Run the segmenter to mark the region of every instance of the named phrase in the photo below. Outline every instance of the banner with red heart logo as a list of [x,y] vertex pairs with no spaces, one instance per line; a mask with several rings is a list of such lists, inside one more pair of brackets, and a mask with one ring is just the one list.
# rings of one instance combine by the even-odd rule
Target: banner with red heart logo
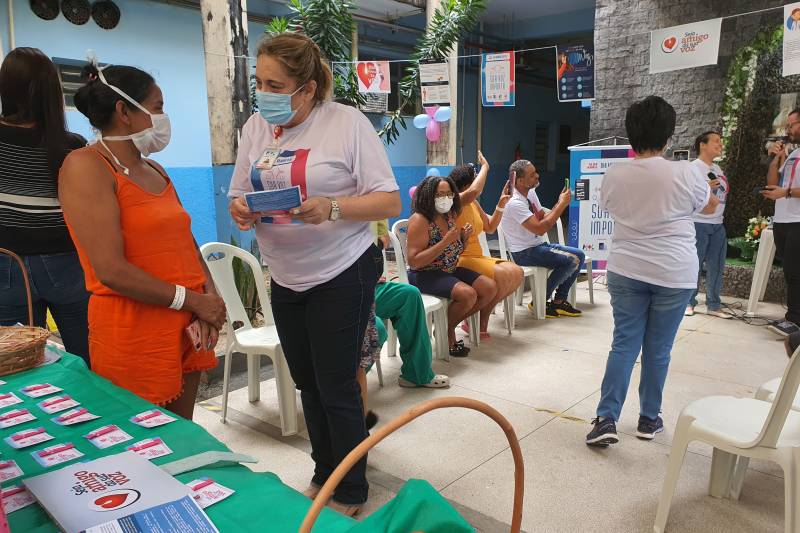
[[360,61],[356,63],[356,71],[360,93],[391,93],[389,61]]
[[651,31],[650,60],[649,73],[657,73],[702,66],[717,64],[721,30],[721,18],[709,20]]

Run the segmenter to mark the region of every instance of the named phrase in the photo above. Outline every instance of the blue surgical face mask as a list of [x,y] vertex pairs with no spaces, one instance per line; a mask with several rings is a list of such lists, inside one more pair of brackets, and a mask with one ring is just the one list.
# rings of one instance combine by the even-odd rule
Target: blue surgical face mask
[[297,110],[292,110],[291,103],[291,97],[305,87],[305,83],[291,94],[276,93],[261,91],[256,91],[256,99],[261,116],[272,125],[285,125],[293,119]]

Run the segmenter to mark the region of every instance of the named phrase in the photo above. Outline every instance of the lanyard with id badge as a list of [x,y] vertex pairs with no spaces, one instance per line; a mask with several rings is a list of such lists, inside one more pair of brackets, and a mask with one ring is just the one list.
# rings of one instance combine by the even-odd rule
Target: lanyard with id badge
[[[290,210],[299,207],[302,202],[302,194],[299,185],[291,186],[291,171],[288,179],[284,178],[281,184],[277,178],[283,173],[275,167],[285,164],[279,161],[281,150],[279,141],[284,129],[280,126],[275,126],[273,130],[273,142],[254,163],[251,172],[251,181],[255,192],[245,194],[245,200],[252,212],[264,213],[268,215],[261,218],[264,223],[288,224],[295,223],[288,214]],[[265,189],[264,182],[261,177],[265,173],[271,173],[273,178]]]

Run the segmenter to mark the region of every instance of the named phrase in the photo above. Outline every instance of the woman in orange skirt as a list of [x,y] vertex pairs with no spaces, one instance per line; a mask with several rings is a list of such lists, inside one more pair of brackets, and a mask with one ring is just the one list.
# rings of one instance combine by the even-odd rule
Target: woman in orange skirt
[[[161,166],[145,157],[166,147],[170,137],[169,118],[163,111],[163,94],[150,75],[134,67],[110,66],[100,72],[91,64],[85,69],[88,81],[75,95],[75,105],[98,131],[97,143],[71,153],[60,171],[59,194],[66,222],[77,248],[91,296],[89,306],[89,349],[93,371],[143,398],[191,420],[201,371],[215,367],[217,361],[213,351],[226,311],[192,237],[190,217],[182,207],[172,184]],[[185,329],[196,319],[200,339],[193,342]]]

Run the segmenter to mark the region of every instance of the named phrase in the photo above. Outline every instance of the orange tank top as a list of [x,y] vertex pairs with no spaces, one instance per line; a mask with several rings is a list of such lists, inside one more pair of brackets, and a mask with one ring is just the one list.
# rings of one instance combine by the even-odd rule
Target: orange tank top
[[[127,261],[166,283],[182,285],[192,290],[201,290],[205,284],[206,279],[191,231],[191,218],[183,208],[170,178],[156,169],[168,183],[160,193],[148,192],[119,172],[100,153],[115,178],[117,198],[124,244],[124,254]],[[121,296],[100,282],[82,246],[70,228],[85,275],[87,289],[95,296]]]

